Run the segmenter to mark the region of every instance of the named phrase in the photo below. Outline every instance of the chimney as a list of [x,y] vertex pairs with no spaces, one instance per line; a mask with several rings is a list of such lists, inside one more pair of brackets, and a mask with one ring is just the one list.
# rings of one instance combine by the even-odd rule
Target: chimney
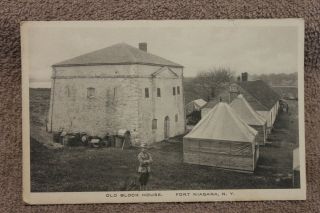
[[242,73],[241,72],[241,76],[242,82],[244,82],[248,81],[248,73],[246,72]]
[[140,43],[139,44],[139,49],[143,51],[147,52],[147,43],[146,42],[142,42]]

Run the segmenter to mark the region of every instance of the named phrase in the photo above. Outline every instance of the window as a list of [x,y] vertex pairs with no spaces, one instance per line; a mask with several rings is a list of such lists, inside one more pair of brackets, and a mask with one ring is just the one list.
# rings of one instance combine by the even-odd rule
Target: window
[[180,92],[180,88],[181,87],[177,86],[177,93],[179,96]]
[[117,93],[117,89],[118,88],[114,87],[113,94],[113,101],[116,97]]
[[175,117],[175,122],[178,122],[178,114],[176,114]]
[[70,89],[67,85],[66,87],[65,90],[66,88],[65,92],[67,97],[70,97]]
[[152,129],[157,129],[157,119],[153,119],[152,122]]
[[149,88],[145,88],[145,98],[149,98]]
[[106,91],[106,103],[108,107],[111,103],[111,90],[108,88]]
[[87,89],[87,98],[94,98],[95,96],[95,88],[90,87],[88,88]]
[[174,97],[176,94],[176,90],[175,89],[177,88],[173,87],[173,93]]
[[161,97],[161,92],[160,88],[157,88],[157,97]]
[[106,98],[109,99],[111,98],[111,90],[108,88],[106,91]]

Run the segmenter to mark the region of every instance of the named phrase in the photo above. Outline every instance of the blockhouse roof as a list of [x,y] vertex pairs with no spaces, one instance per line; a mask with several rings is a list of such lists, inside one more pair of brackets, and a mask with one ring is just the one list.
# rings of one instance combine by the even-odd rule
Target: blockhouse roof
[[119,43],[114,45],[101,49],[81,55],[52,65],[56,67],[71,66],[108,65],[134,64],[157,65],[161,66],[178,67],[184,67],[179,64],[147,52],[135,47],[129,45],[125,43]]

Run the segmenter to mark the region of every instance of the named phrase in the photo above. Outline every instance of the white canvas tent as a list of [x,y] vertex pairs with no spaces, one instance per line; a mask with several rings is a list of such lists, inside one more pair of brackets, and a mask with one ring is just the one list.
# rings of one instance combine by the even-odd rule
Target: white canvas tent
[[183,138],[183,142],[184,162],[187,163],[213,166],[231,169],[247,171],[254,171],[259,155],[259,146],[256,140],[257,131],[252,128],[239,118],[237,114],[228,104],[220,102],[210,111],[206,115],[193,129],[192,131]]
[[266,119],[265,119],[253,109],[244,97],[240,94],[232,101],[230,105],[235,111],[241,119],[256,130],[258,131],[257,140],[258,141],[260,145],[264,145],[266,141],[267,135],[266,127],[267,123]]
[[300,169],[300,162],[299,158],[300,160],[299,155],[299,148],[297,148],[293,150],[293,170],[295,170],[299,171]]
[[293,150],[293,187],[295,188],[299,188],[300,186],[300,163],[299,152],[299,148],[297,148]]
[[208,103],[202,99],[196,99],[198,100],[194,100],[190,102],[186,105],[186,114],[188,115],[195,111],[199,111]]

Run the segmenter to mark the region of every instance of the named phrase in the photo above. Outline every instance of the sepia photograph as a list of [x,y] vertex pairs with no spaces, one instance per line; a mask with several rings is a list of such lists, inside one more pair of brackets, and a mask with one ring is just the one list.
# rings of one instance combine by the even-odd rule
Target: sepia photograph
[[304,200],[306,196],[304,116],[304,21],[300,19],[274,19],[270,20],[239,20],[103,21],[34,21],[21,23],[23,116],[23,200],[30,204],[89,203],[174,202],[242,201],[261,200]]

